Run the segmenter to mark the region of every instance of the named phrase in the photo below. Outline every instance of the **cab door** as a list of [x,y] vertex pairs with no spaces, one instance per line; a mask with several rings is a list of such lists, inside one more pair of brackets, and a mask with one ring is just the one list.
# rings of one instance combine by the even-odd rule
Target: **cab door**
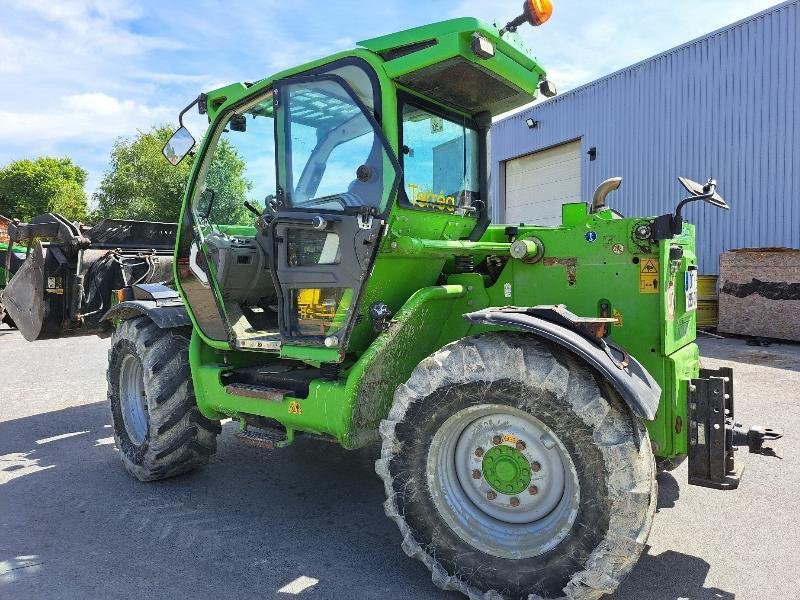
[[383,225],[399,182],[399,165],[374,116],[374,107],[364,102],[364,87],[357,93],[351,83],[340,74],[329,72],[316,75],[286,79],[275,86],[276,136],[279,148],[276,214],[270,225],[273,264],[280,304],[279,325],[284,342],[345,349],[360,296],[378,246]]

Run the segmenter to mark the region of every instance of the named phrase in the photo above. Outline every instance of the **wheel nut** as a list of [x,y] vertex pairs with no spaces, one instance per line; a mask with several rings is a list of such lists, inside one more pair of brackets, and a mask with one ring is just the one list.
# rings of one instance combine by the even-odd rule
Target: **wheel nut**
[[512,497],[510,500],[510,505],[515,508],[519,506],[520,502],[520,500],[516,497]]
[[484,449],[481,447],[477,447],[474,453],[476,457],[482,457],[484,453]]
[[499,435],[495,435],[492,439],[492,443],[495,445],[497,445],[501,444],[502,440],[502,437]]
[[535,495],[538,493],[538,489],[536,485],[531,485],[528,489],[530,495]]
[[524,451],[526,447],[526,444],[522,441],[521,440],[516,442],[515,446],[518,451]]
[[531,463],[531,468],[533,472],[539,472],[541,469],[541,464],[538,462],[535,461]]
[[496,492],[492,491],[488,491],[490,492],[487,492],[487,499],[491,501],[495,500],[497,496]]
[[480,479],[482,475],[481,471],[476,469],[472,471],[472,475],[473,479]]

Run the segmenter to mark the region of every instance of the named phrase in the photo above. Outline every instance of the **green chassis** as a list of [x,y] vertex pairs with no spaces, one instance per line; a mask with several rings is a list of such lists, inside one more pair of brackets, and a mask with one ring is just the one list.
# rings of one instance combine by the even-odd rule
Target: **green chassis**
[[[368,317],[356,322],[345,347],[331,348],[283,339],[280,348],[269,351],[232,350],[231,340],[210,339],[201,330],[179,275],[178,265],[193,234],[191,201],[203,159],[197,160],[186,191],[176,251],[176,281],[195,327],[190,346],[190,363],[198,407],[207,418],[262,416],[283,424],[290,442],[298,431],[332,436],[345,448],[355,448],[378,439],[377,428],[391,406],[394,391],[421,360],[449,342],[498,328],[470,325],[462,315],[488,307],[563,304],[577,316],[613,316],[619,320],[610,329],[610,338],[637,359],[661,386],[662,394],[656,417],[647,424],[657,457],[687,454],[687,382],[699,374],[698,348],[695,344],[695,311],[684,311],[683,278],[688,267],[696,264],[694,226],[687,224],[675,239],[652,242],[635,239],[634,229],[649,218],[613,218],[609,209],[590,214],[585,203],[564,204],[561,227],[519,226],[518,239],[535,235],[544,245],[544,259],[534,264],[510,258],[494,283],[480,273],[455,273],[453,256],[472,256],[477,264],[488,256],[509,257],[510,242],[503,225],[489,226],[477,241],[467,239],[478,223],[476,217],[414,208],[392,196],[382,217],[386,228],[353,313],[366,316],[372,303],[384,302],[395,315],[387,330],[376,333]],[[393,152],[398,155],[398,93],[423,95],[401,83],[407,75],[458,56],[514,86],[530,102],[545,71],[516,43],[500,37],[496,28],[473,19],[455,19],[359,43],[361,48],[316,61],[247,86],[235,83],[210,93],[206,99],[211,126],[197,153],[202,158],[217,125],[230,117],[231,107],[289,78],[351,56],[367,62],[378,79],[382,109],[381,130]],[[232,369],[289,360],[311,364],[340,363],[339,380],[316,379],[310,383],[308,397],[270,401],[227,393],[220,376]],[[488,60],[476,57],[469,45],[475,31],[493,42],[497,54]],[[650,259],[657,270],[658,285],[648,293],[641,290],[642,265]],[[385,50],[430,40],[438,43],[387,61]],[[682,259],[669,261],[670,245],[683,247]],[[228,228],[238,235],[256,235],[256,228]],[[212,291],[220,296],[212,278]],[[494,113],[509,109],[495,106]]]

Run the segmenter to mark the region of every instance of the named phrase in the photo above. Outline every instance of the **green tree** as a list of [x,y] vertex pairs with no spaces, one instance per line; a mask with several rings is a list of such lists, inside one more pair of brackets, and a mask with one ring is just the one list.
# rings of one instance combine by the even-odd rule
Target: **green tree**
[[220,224],[252,224],[254,215],[243,206],[252,187],[252,183],[245,178],[245,163],[240,157],[235,147],[227,140],[223,138],[217,144],[211,166],[206,178],[206,187],[214,190],[215,196],[213,209],[209,217],[210,222]]
[[84,189],[87,177],[87,172],[68,158],[40,157],[34,160],[24,159],[13,162],[0,170],[0,214],[25,221],[46,212],[57,212],[71,220],[82,221],[87,217],[87,198]]
[[[92,219],[112,218],[174,222],[178,220],[182,198],[194,157],[188,155],[178,166],[173,166],[166,161],[162,153],[163,148],[173,133],[172,127],[168,125],[153,126],[149,131],[141,132],[133,139],[119,138],[114,144],[111,155],[110,166],[93,197],[96,207]],[[218,223],[251,223],[253,219],[242,206],[252,185],[244,177],[245,164],[231,145],[223,138],[217,147],[214,160],[207,176],[207,186],[216,192],[212,220]]]

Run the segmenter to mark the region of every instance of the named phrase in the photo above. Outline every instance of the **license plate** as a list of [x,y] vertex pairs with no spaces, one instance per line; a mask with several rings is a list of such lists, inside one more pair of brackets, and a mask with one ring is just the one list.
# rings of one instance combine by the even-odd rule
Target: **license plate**
[[698,273],[696,269],[685,271],[685,311],[697,310],[698,279]]

